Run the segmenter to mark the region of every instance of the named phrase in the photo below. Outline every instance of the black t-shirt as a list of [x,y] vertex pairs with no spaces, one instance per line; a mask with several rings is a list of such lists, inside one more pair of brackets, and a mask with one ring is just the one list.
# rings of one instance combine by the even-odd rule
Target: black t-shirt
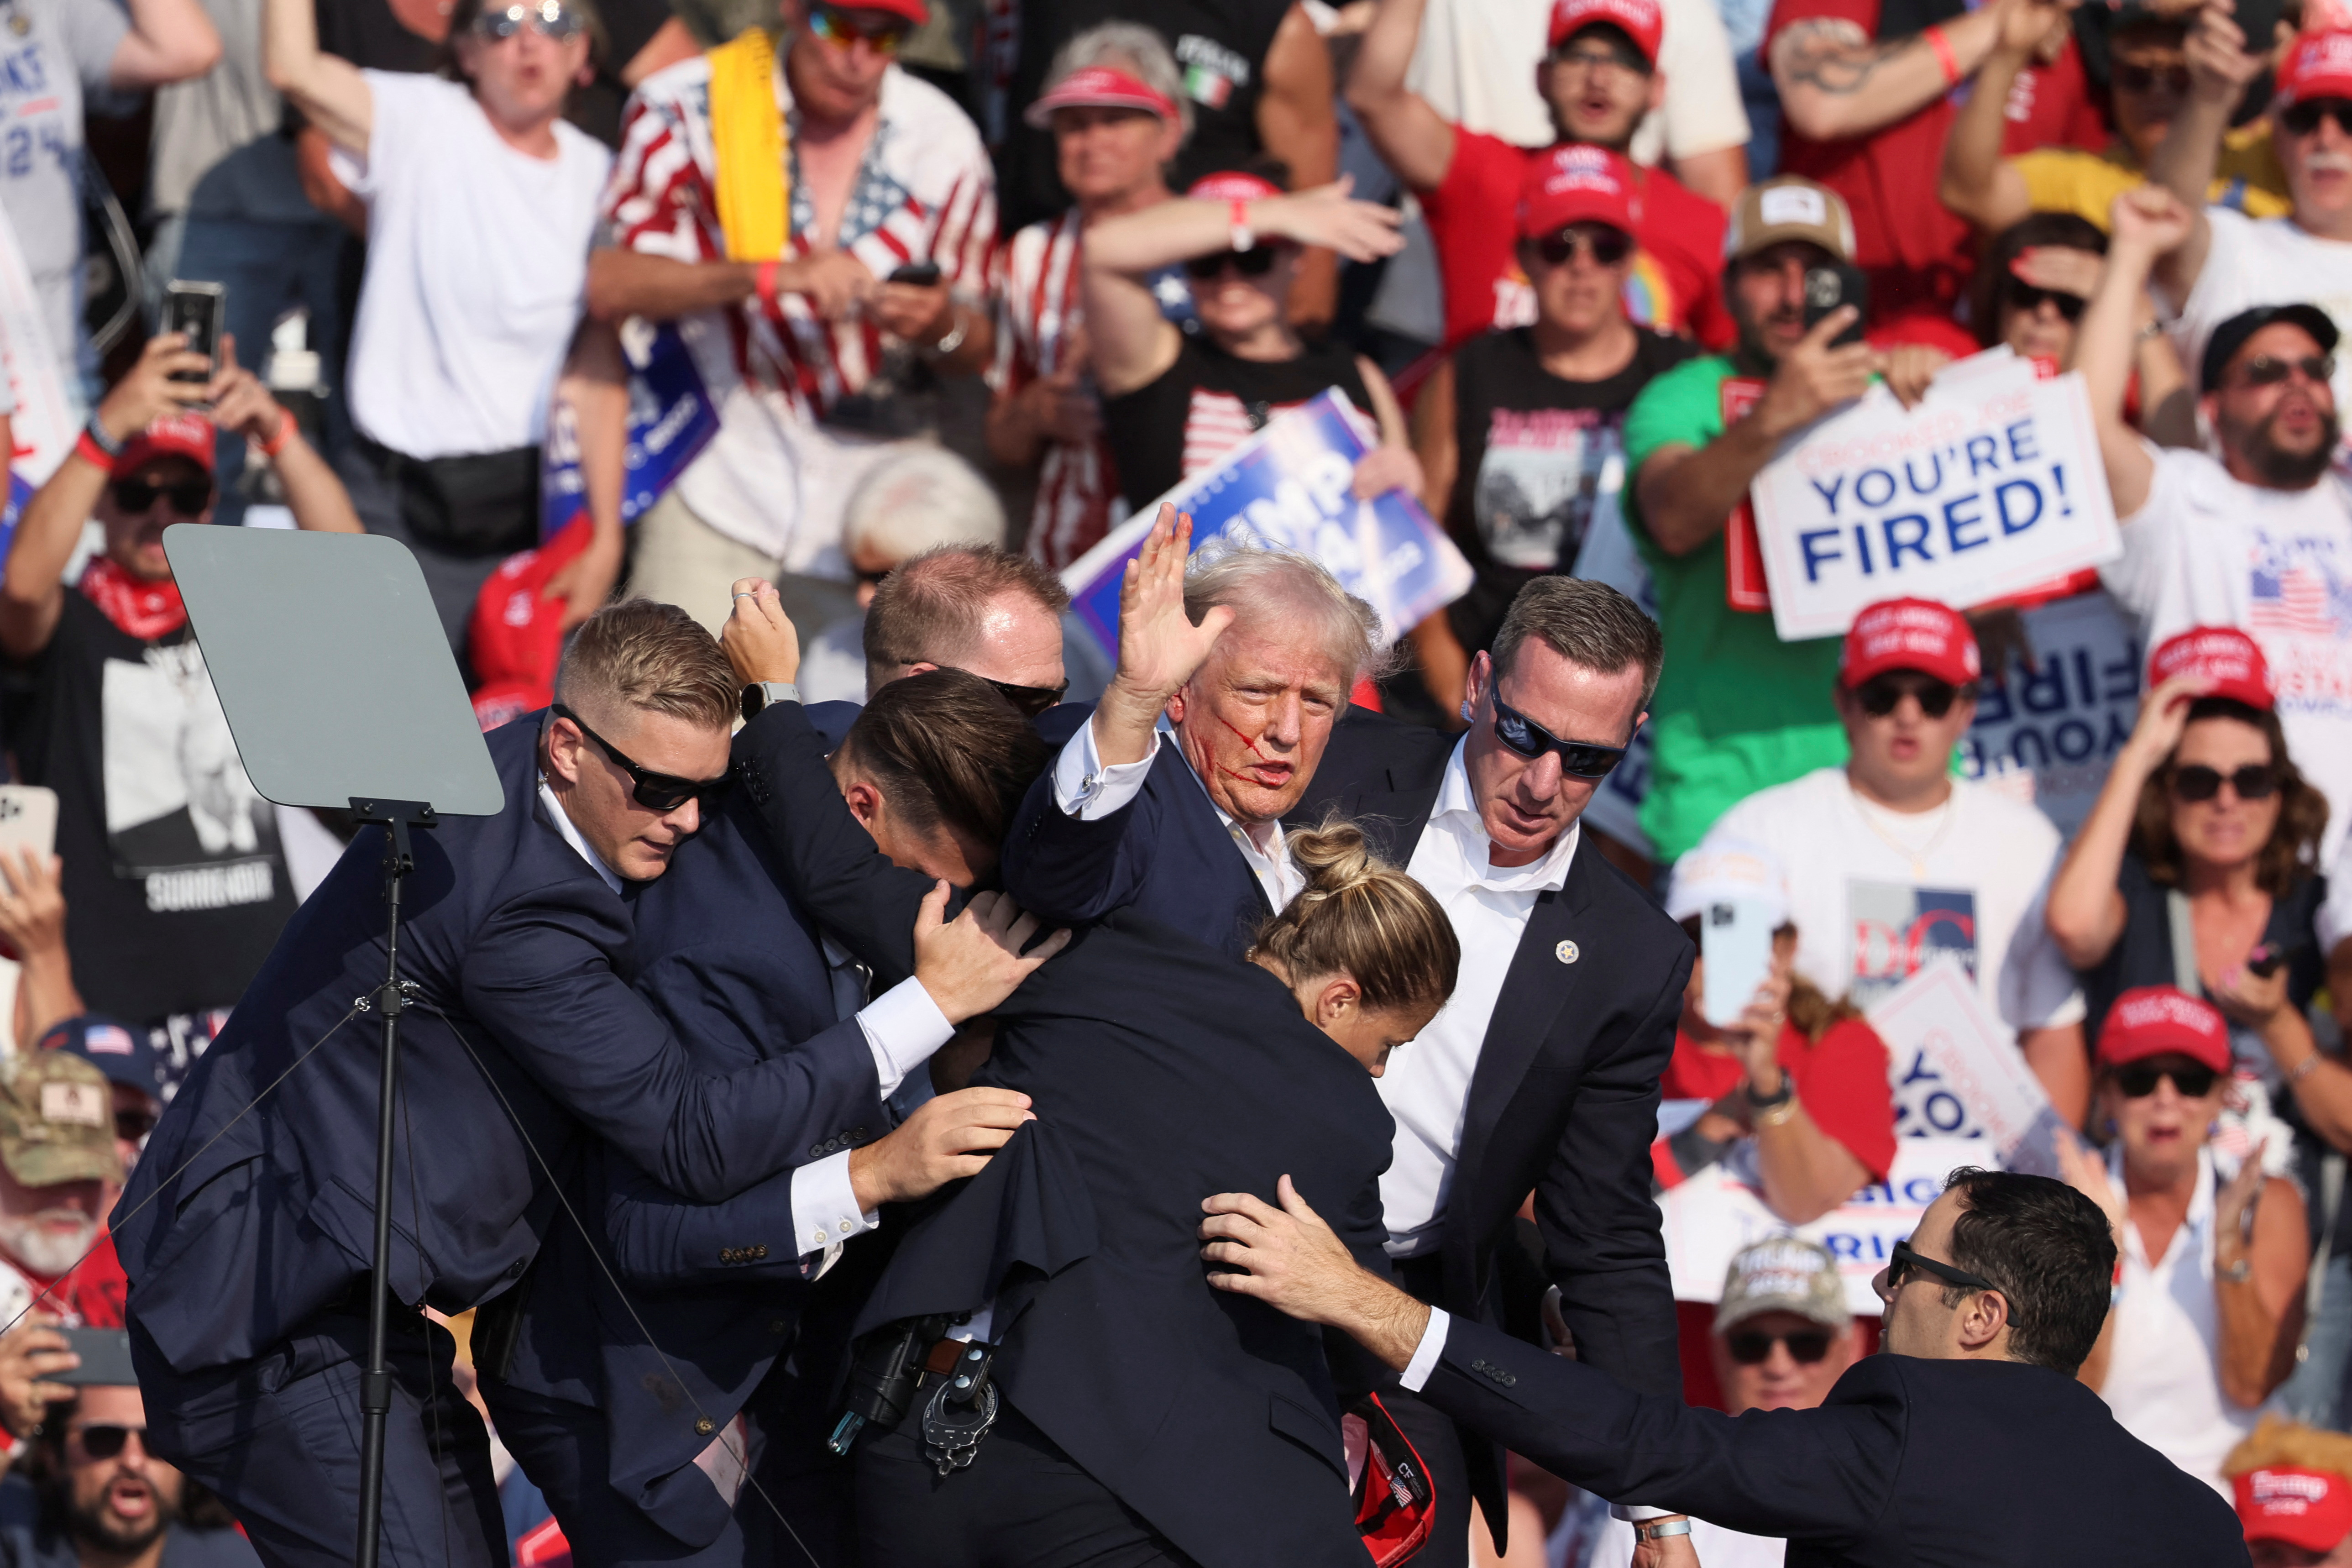
[[1207,174],[1245,167],[1264,153],[1255,121],[1265,59],[1291,0],[1025,0],[1019,9],[1017,55],[1004,100],[991,106],[989,135],[1003,137],[997,154],[1000,212],[1004,234],[1065,211],[1072,203],[1057,176],[1055,149],[1050,132],[1029,129],[1021,120],[1022,111],[1040,95],[1054,54],[1075,35],[1105,21],[1138,21],[1157,30],[1174,53],[1195,118],[1192,134],[1176,161],[1171,182],[1179,193]]
[[1131,393],[1104,401],[1105,435],[1118,458],[1121,492],[1131,509],[1139,509],[1193,473],[1217,465],[1227,453],[1275,416],[1337,385],[1367,416],[1375,413],[1352,350],[1337,344],[1308,348],[1297,359],[1281,362],[1248,361],[1228,354],[1203,338],[1187,335],[1174,362],[1161,376]]
[[431,73],[438,68],[441,46],[411,31],[398,18],[386,0],[316,0],[316,25],[320,49],[361,68],[392,72]]
[[1652,378],[1699,352],[1688,340],[1637,327],[1635,354],[1622,372],[1596,382],[1562,379],[1543,369],[1529,327],[1470,338],[1454,353],[1458,467],[1444,522],[1477,574],[1472,591],[1449,608],[1449,620],[1466,652],[1487,648],[1513,596],[1533,576],[1571,570],[1595,513],[1612,509],[1622,477],[1622,427],[1626,409]]
[[54,639],[30,668],[30,693],[11,728],[25,781],[54,789],[60,798],[57,842],[68,909],[68,939],[76,984],[91,1009],[142,1026],[236,1004],[296,906],[272,806],[257,794],[246,775],[196,643],[186,628],[146,643],[120,630],[82,593],[68,590]]
[[673,15],[667,0],[596,0],[597,12],[607,35],[607,44],[592,81],[585,87],[575,86],[567,100],[564,119],[617,152],[620,142],[623,110],[630,90],[619,75]]

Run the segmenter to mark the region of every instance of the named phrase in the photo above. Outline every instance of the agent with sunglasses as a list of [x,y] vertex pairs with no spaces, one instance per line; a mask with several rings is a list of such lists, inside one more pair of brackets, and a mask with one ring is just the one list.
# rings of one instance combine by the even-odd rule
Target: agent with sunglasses
[[2223,1459],[2254,1426],[2257,1409],[2295,1367],[2310,1252],[2305,1202],[2293,1181],[2263,1174],[2261,1142],[2239,1161],[2217,1153],[2210,1142],[2231,1085],[2232,1051],[2225,1021],[2214,1007],[2168,984],[2124,992],[2104,1020],[2099,1037],[2096,1119],[2108,1140],[2105,1161],[2069,1152],[2066,1178],[2102,1206],[2112,1224],[2123,1262],[2107,1325],[2080,1374],[2102,1394],[2124,1427],[2227,1498]]

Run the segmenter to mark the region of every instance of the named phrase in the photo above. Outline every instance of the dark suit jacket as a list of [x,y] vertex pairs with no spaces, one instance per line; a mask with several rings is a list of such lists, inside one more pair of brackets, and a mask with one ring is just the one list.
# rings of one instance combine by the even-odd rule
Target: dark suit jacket
[[[730,1510],[692,1460],[712,1440],[697,1421],[726,1422],[745,1405],[793,1337],[813,1267],[793,1231],[789,1169],[713,1205],[678,1195],[623,1157],[597,1147],[570,1191],[584,1219],[603,1221],[602,1247],[635,1310],[625,1309],[574,1227],[560,1222],[526,1287],[532,1292],[507,1384],[577,1404],[609,1430],[610,1485],[688,1545],[707,1546],[722,1529]],[[677,1033],[697,1069],[723,1076],[790,1055],[806,1055],[817,1078],[866,1086],[851,1126],[814,1118],[835,1106],[811,1101],[797,1122],[795,1161],[814,1161],[878,1136],[886,1128],[870,1048],[855,1017],[837,1020],[828,966],[814,926],[782,891],[764,834],[741,797],[730,798],[677,854],[667,874],[635,893],[639,991]],[[486,1377],[483,1385],[496,1413],[499,1381]]]
[[[400,973],[421,990],[401,1026],[402,1092],[414,1111],[398,1121],[391,1289],[399,1300],[457,1313],[506,1290],[535,1257],[555,1209],[555,1188],[530,1148],[563,1175],[594,1138],[681,1194],[721,1200],[807,1156],[809,1124],[850,1128],[867,1117],[875,1088],[870,1060],[861,1079],[824,1073],[824,1056],[793,1052],[719,1076],[692,1065],[666,1022],[631,985],[638,968],[629,909],[563,839],[537,796],[537,714],[488,737],[508,805],[493,818],[452,817],[415,837],[417,864],[404,890]],[[116,1212],[114,1237],[131,1284],[129,1312],[181,1372],[256,1358],[320,1309],[342,1300],[371,1267],[379,1057],[374,1016],[347,1014],[383,980],[382,829],[367,829],[296,915],[226,1026],[167,1108]]]
[[1675,1394],[1634,1394],[1607,1376],[1482,1326],[1455,1321],[1423,1398],[1571,1483],[1621,1501],[1683,1510],[1748,1533],[1788,1537],[1790,1567],[2077,1568],[2085,1563],[2221,1568],[2249,1561],[2234,1510],[2210,1488],[2121,1429],[2098,1394],[2058,1371],[2017,1363],[1926,1360],[1880,1352],[1855,1364],[1814,1411],[1754,1411],[1737,1417],[1685,1406]]
[[[1533,1190],[1548,1277],[1561,1289],[1561,1310],[1585,1361],[1645,1392],[1668,1394],[1681,1388],[1672,1296],[1651,1183],[1660,1076],[1669,1058],[1692,952],[1690,942],[1646,894],[1586,843],[1573,855],[1563,888],[1539,897],[1526,924],[1486,1036],[1472,1084],[1442,1231],[1443,1306],[1458,1316],[1499,1321],[1493,1255],[1510,1241],[1514,1215]],[[1339,725],[1292,823],[1311,825],[1334,806],[1360,822],[1393,865],[1406,867],[1427,823],[1456,738],[1352,708]],[[1474,1487],[1490,1521],[1504,1517],[1498,1455],[1469,1444]]]
[[1354,1528],[1337,1407],[1318,1332],[1206,1283],[1196,1232],[1205,1194],[1244,1189],[1273,1201],[1276,1179],[1287,1172],[1366,1264],[1385,1272],[1378,1177],[1389,1162],[1394,1127],[1364,1068],[1307,1021],[1280,981],[1154,923],[1122,913],[1089,928],[1001,1007],[993,1056],[975,1079],[1031,1094],[1037,1116],[986,1167],[907,1233],[859,1322],[860,1331],[904,1318],[971,1310],[993,1297],[997,1379],[1012,1403],[1095,1477],[1204,1568],[1269,1564],[1363,1568],[1365,1552]]

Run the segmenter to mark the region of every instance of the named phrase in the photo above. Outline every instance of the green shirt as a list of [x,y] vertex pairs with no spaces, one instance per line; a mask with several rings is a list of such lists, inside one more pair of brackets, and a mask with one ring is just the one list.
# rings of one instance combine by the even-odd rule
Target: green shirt
[[1721,384],[1735,373],[1729,356],[1695,358],[1659,375],[1640,393],[1628,412],[1622,433],[1627,479],[1622,500],[1633,538],[1654,578],[1666,656],[1649,724],[1655,752],[1640,821],[1659,858],[1670,861],[1696,845],[1724,810],[1758,791],[1846,761],[1848,746],[1831,699],[1842,640],[1834,637],[1785,644],[1778,638],[1770,614],[1738,611],[1727,606],[1723,532],[1687,555],[1671,556],[1656,545],[1641,516],[1633,479],[1648,458],[1665,445],[1702,447],[1722,433]]

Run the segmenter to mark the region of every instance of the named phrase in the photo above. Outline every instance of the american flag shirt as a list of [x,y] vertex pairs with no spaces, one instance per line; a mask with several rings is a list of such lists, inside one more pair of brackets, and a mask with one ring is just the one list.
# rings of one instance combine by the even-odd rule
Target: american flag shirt
[[[784,294],[773,312],[749,298],[737,307],[701,312],[678,323],[721,416],[721,432],[679,482],[688,507],[719,531],[797,565],[809,554],[796,514],[811,488],[800,470],[825,449],[797,434],[866,384],[881,363],[886,340],[877,321],[861,305],[832,323],[820,319],[803,296]],[[996,225],[993,171],[971,122],[946,94],[894,66],[883,76],[877,124],[834,240],[881,279],[908,262],[934,261],[961,299],[976,305],[987,287]],[[727,249],[718,216],[707,60],[698,56],[656,73],[638,87],[625,110],[622,142],[603,206],[604,243],[688,263],[723,259]],[[798,166],[799,121],[780,58],[774,88],[786,118],[791,206],[787,258],[811,254],[815,209]]]
[[[1087,348],[1083,326],[1080,217],[1076,208],[1021,230],[997,251],[995,269],[996,351],[988,379],[992,394],[1003,399],[1084,360]],[[1091,442],[1077,444],[1047,439],[1043,451],[1025,551],[1041,563],[1056,572],[1071,564],[1108,531],[1118,490],[1114,458],[1100,434]]]
[[[2273,677],[2289,752],[2303,774],[2327,796],[2330,810],[2321,864],[2332,864],[2352,811],[2352,482],[2333,469],[2305,490],[2284,490],[2242,484],[2202,451],[2149,449],[2157,464],[2148,501],[2122,523],[2123,556],[2100,571],[2106,588],[2137,621],[2144,649],[2197,626],[2230,626],[2244,630],[2261,647]],[[2122,737],[2101,739],[2109,755]]]

